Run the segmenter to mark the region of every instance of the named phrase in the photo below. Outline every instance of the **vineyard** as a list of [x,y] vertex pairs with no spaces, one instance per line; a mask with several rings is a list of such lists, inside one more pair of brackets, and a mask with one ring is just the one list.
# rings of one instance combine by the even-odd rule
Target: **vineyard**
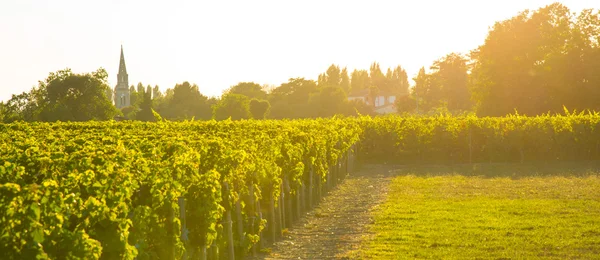
[[158,122],[17,123],[0,125],[0,259],[64,258],[107,259],[200,259],[235,258],[254,253],[280,237],[282,232],[309,210],[353,168],[355,159],[431,164],[499,162],[599,160],[600,153],[600,114],[573,114],[562,116],[479,118],[470,116],[343,118],[282,121]]

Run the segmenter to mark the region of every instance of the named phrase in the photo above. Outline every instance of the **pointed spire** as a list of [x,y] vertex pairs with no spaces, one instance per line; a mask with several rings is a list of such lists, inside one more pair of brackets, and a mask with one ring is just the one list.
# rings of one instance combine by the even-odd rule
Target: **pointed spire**
[[121,44],[121,48],[120,61],[119,68],[117,76],[118,80],[117,83],[117,87],[124,88],[128,88],[129,83],[128,82],[128,76],[126,68],[124,54],[123,47]]
[[121,47],[120,61],[119,70],[119,74],[121,74],[121,73],[125,75],[127,74],[125,62],[123,48],[122,44]]

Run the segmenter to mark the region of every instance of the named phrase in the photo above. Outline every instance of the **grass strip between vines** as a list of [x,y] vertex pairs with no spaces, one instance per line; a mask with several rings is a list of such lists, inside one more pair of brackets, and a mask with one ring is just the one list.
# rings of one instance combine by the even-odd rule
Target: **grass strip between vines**
[[599,259],[600,253],[600,178],[595,172],[580,176],[566,175],[502,177],[426,174],[420,173],[397,176],[390,185],[388,199],[374,213],[374,222],[369,229],[375,234],[363,243],[361,258],[376,259],[434,258],[439,259],[472,258],[514,258],[521,259],[544,258],[568,258]]

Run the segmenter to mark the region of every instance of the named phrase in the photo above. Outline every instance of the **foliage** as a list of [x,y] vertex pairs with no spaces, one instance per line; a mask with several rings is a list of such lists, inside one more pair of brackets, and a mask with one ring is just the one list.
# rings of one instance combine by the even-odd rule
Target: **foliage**
[[225,94],[213,108],[213,118],[216,120],[224,120],[230,118],[233,120],[248,119],[252,117],[250,110],[250,101],[248,97],[243,95],[237,94]]
[[110,89],[107,84],[107,74],[105,70],[101,68],[94,72],[83,74],[73,74],[70,69],[61,70],[54,73],[50,73],[46,80],[40,81],[38,87],[34,88],[29,92],[25,92],[19,95],[15,95],[5,104],[2,112],[5,122],[11,122],[20,120],[27,121],[74,121],[105,120],[112,119],[118,112],[111,102],[107,94]]
[[164,97],[160,97],[155,101],[153,105],[160,114],[167,119],[172,120],[187,120],[191,118],[209,120],[212,116],[211,105],[208,98],[200,93],[199,88],[196,84],[192,84],[187,81],[177,85],[172,89],[167,90]]
[[253,98],[257,99],[262,100],[267,98],[267,94],[259,84],[252,82],[241,82],[234,86],[233,86],[224,92],[224,95],[229,94],[236,94],[243,95],[251,99]]
[[564,115],[546,115],[527,117],[516,114],[503,117],[477,117],[471,114],[452,116],[448,110],[440,109],[438,114],[429,116],[393,116],[377,117],[366,123],[364,137],[361,148],[364,159],[387,160],[408,163],[436,163],[503,162],[592,160],[600,160],[600,114],[596,112],[583,112],[577,113],[566,110]]
[[330,117],[343,111],[347,105],[346,95],[340,87],[327,86],[322,88],[319,93],[311,95],[309,102],[313,117]]
[[265,119],[265,118],[269,111],[270,107],[270,105],[268,101],[264,100],[251,99],[249,103],[249,110],[252,116],[252,118],[257,119]]
[[476,102],[478,115],[498,116],[511,113],[515,110],[528,115],[537,115],[549,112],[555,113],[562,111],[562,106],[578,109],[586,109],[599,110],[600,80],[597,69],[600,65],[600,49],[598,43],[598,31],[600,31],[600,16],[598,11],[584,10],[577,16],[561,3],[555,3],[534,11],[525,11],[507,20],[498,22],[491,28],[484,44],[471,52],[472,66],[471,80],[472,98]]
[[[357,119],[330,119],[325,120],[274,121],[264,120],[144,123],[140,122],[33,123],[0,124],[0,259],[68,258],[103,259],[165,259],[180,258],[185,251],[192,256],[200,247],[223,243],[223,212],[236,203],[246,205],[266,205],[272,197],[277,203],[284,178],[289,180],[289,189],[284,191],[288,197],[296,193],[310,177],[326,181],[330,166],[357,141],[361,131]],[[258,242],[258,232],[264,228],[265,220],[259,219],[259,211],[252,211],[250,206],[244,206],[241,213],[243,222],[256,218],[256,230],[245,230],[248,241],[241,241],[236,235],[235,244],[242,251],[248,251],[247,246]],[[185,198],[187,205],[184,212],[180,212],[179,198]],[[253,187],[254,196],[249,196],[249,186]],[[304,167],[304,163],[310,163],[311,167]],[[308,173],[314,168],[314,175]]]

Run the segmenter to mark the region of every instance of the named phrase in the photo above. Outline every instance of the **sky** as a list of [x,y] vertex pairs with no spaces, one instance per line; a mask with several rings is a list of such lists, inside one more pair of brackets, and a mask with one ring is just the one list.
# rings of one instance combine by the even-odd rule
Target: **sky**
[[[484,43],[489,28],[497,21],[508,19],[526,9],[536,9],[557,1],[547,0],[512,0],[494,1],[488,0],[340,1],[326,0],[281,1],[189,1],[117,0],[95,1],[65,0],[0,0],[0,100],[7,100],[13,95],[29,90],[50,73],[70,67],[76,73],[92,72],[101,67],[107,70],[111,87],[116,86],[121,44],[124,50],[130,84],[157,85],[163,91],[185,81],[197,84],[204,95],[219,96],[226,89],[240,82],[251,81],[258,83],[277,86],[291,78],[302,77],[314,80],[332,64],[353,69],[368,69],[372,62],[378,61],[383,71],[401,64],[411,79],[421,67],[429,67],[432,62],[452,52],[466,53]],[[562,0],[574,13],[586,8],[600,9],[600,0]]]

